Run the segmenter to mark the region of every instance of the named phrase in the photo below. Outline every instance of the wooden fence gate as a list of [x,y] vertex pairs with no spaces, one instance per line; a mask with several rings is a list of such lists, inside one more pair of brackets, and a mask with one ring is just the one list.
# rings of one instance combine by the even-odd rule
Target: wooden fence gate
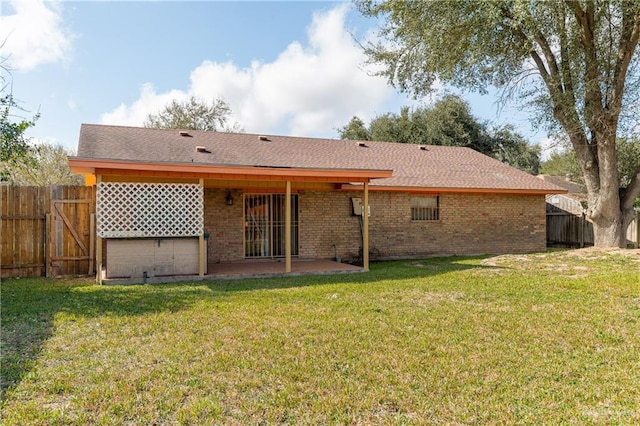
[[0,234],[0,277],[68,276],[91,275],[94,271],[95,227],[95,191],[93,187],[75,186],[17,187],[2,185],[0,189],[0,211],[1,215]]
[[92,211],[93,199],[61,199],[59,200],[52,200],[51,204],[49,226],[50,242],[49,246],[51,251],[47,267],[46,276],[75,275],[93,274],[93,265],[95,241],[95,220]]

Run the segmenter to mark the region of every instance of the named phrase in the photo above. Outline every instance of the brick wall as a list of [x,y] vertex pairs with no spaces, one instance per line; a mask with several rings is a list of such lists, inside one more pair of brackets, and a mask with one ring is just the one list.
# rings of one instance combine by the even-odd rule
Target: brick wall
[[207,241],[208,257],[208,262],[212,263],[234,261],[242,260],[244,255],[243,246],[243,234],[244,230],[243,221],[243,198],[239,191],[231,191],[234,198],[234,205],[227,205],[225,198],[227,194],[227,190],[211,189],[206,188],[204,195],[204,218],[205,232],[208,232],[210,236]]
[[337,255],[346,259],[358,257],[361,241],[360,218],[351,215],[352,209],[351,197],[360,197],[360,194],[341,192],[300,192],[299,197],[299,223],[300,257],[307,258],[331,258]]
[[[545,203],[544,196],[520,195],[486,195],[444,194],[440,196],[440,221],[411,221],[410,201],[412,194],[391,192],[370,192],[371,217],[369,222],[370,250],[372,259],[407,258],[433,255],[506,253],[539,251],[546,249]],[[348,258],[357,255],[361,244],[359,218],[351,215],[351,197],[361,197],[361,193],[300,193],[300,225],[301,257],[334,257],[334,243],[339,257]]]
[[[369,231],[371,259],[408,258],[434,255],[518,253],[538,251],[546,249],[546,223],[544,195],[441,194],[440,199],[440,221],[411,221],[410,198],[414,195],[398,192],[370,192],[371,214]],[[344,259],[357,258],[361,245],[360,217],[352,215],[351,197],[363,197],[359,192],[338,192],[300,191],[299,196],[299,234],[301,258],[333,258],[336,254]],[[226,190],[206,189],[205,194],[205,229],[212,235],[208,241],[208,262],[238,261],[243,259],[243,248],[242,197],[239,191],[234,192],[234,205],[228,206],[225,201]]]

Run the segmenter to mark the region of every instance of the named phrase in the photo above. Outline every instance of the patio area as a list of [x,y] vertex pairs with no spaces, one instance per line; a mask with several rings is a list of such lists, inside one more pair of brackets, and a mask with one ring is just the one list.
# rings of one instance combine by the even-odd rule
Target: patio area
[[365,270],[361,267],[324,259],[294,259],[292,262],[292,273],[285,274],[285,266],[284,259],[266,260],[208,264],[208,270],[207,277],[216,279],[223,278],[246,278],[301,275],[318,275],[327,274],[364,272]]
[[156,283],[166,283],[223,279],[267,278],[272,277],[356,273],[366,272],[365,268],[325,259],[293,259],[292,264],[292,273],[285,273],[285,264],[284,259],[274,259],[266,260],[222,263],[210,263],[206,274],[202,277],[195,275],[169,276],[160,276],[150,277],[145,280],[141,278],[117,278],[111,279],[103,278],[102,283],[109,285]]

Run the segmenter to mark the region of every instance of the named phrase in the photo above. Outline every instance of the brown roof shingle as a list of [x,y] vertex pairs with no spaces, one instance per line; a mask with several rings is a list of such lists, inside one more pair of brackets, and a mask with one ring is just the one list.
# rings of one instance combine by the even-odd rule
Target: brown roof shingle
[[[179,163],[213,165],[334,169],[369,169],[376,170],[393,169],[393,177],[371,181],[371,186],[389,186],[427,188],[526,190],[558,192],[561,188],[468,148],[458,147],[428,146],[383,142],[363,142],[344,140],[278,136],[270,135],[263,138],[255,134],[194,131],[188,130],[189,136],[181,136],[181,131],[104,125],[82,124],[78,149],[78,158],[153,162],[158,163]],[[196,146],[204,146],[209,153],[196,152]]]

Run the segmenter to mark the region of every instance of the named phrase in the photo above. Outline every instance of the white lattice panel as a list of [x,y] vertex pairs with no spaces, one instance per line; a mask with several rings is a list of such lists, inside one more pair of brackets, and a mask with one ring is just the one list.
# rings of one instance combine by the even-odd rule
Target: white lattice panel
[[160,183],[126,183],[102,182],[97,185],[96,215],[97,223],[97,235],[103,238],[158,237],[176,237],[199,236],[203,231],[203,188],[196,184]]

